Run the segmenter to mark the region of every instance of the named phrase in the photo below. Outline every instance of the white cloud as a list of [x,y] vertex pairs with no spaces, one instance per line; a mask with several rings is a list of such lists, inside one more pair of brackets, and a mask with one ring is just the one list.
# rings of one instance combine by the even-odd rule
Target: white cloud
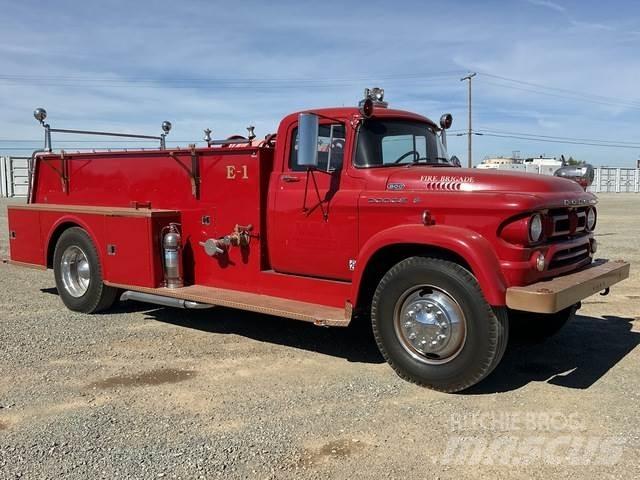
[[551,1],[543,0],[525,0],[529,3],[536,6],[539,6],[551,9],[560,12],[566,12],[567,10],[566,8],[559,4]]

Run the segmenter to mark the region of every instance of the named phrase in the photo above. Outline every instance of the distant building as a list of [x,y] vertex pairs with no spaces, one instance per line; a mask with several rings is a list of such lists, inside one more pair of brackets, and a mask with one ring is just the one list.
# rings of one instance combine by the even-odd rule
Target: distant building
[[[497,169],[501,166],[507,166],[520,165],[522,162],[522,160],[516,158],[499,156],[493,157],[487,157],[475,168],[484,169]],[[508,166],[504,168],[509,168]]]
[[484,169],[508,170],[542,174],[547,175],[553,175],[557,169],[563,166],[563,162],[553,157],[542,156],[522,159],[511,157],[496,156],[492,157],[487,157],[475,168]]

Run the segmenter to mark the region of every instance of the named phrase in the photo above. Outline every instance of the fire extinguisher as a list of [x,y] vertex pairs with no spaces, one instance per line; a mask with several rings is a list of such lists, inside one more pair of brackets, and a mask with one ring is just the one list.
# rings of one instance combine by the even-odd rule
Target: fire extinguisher
[[182,248],[181,235],[179,229],[179,224],[175,223],[171,223],[166,227],[162,229],[162,240],[164,275],[164,283],[167,288],[179,288],[184,286],[182,264]]

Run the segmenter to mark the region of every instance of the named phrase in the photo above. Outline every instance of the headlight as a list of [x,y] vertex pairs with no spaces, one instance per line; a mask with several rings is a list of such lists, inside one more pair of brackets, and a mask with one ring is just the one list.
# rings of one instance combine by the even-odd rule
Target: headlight
[[588,231],[593,231],[594,228],[596,223],[596,213],[595,208],[592,207],[588,209],[586,219],[586,226]]
[[501,238],[510,243],[515,245],[526,246],[536,244],[542,241],[544,237],[545,225],[543,214],[537,213],[526,214],[507,220],[501,227],[498,233]]
[[529,237],[532,243],[535,243],[541,240],[543,232],[543,227],[542,218],[540,214],[536,214],[530,217],[529,224]]

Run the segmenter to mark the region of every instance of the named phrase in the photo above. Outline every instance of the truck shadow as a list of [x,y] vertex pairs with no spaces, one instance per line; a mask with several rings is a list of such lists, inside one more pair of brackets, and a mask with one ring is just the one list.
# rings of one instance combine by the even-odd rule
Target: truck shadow
[[[492,374],[479,384],[465,391],[464,395],[485,395],[516,390],[532,382],[544,382],[561,387],[577,389],[588,389],[635,348],[640,344],[640,333],[631,329],[640,319],[606,315],[602,318],[578,315],[556,335],[543,343],[534,345],[510,344],[501,362]],[[208,310],[183,310],[153,306],[135,301],[119,302],[105,314],[115,314],[140,312],[150,319],[177,326],[220,335],[238,335],[256,340],[319,353],[345,359],[351,362],[381,364],[384,360],[377,348],[369,324],[361,319],[354,320],[348,328],[322,328],[308,323],[260,314],[218,307]],[[45,293],[57,293],[53,288]]]
[[557,334],[542,344],[532,345],[510,345],[503,359],[494,372],[481,383],[464,392],[470,395],[489,394],[516,390],[531,382],[544,382],[562,387],[577,389],[588,389],[636,347],[640,342],[640,333],[632,331],[634,319],[616,316],[592,317],[578,315]]
[[[259,341],[291,347],[346,359],[351,362],[378,364],[385,362],[378,350],[369,325],[355,319],[348,328],[329,328],[319,327],[309,323],[261,314],[218,307],[207,310],[181,310],[169,308],[155,308],[150,311],[147,304],[145,314],[147,318],[174,325],[220,335],[238,335]],[[140,302],[129,301],[119,305],[119,311],[137,311]]]

